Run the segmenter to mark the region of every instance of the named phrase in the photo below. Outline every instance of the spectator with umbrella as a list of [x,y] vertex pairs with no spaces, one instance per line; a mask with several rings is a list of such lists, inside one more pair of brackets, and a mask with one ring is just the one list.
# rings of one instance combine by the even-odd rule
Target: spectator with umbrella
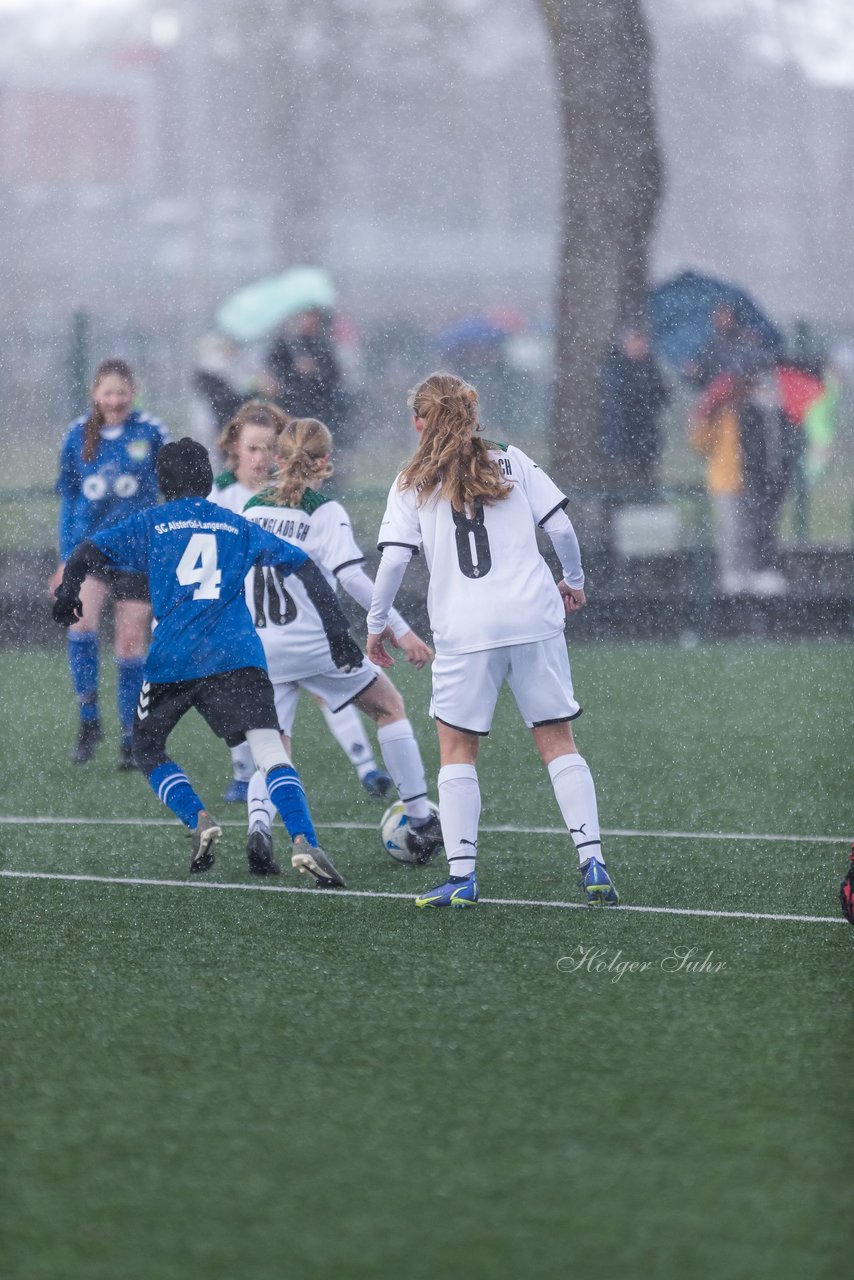
[[654,342],[663,358],[668,359],[689,384],[702,392],[697,407],[693,442],[707,460],[706,480],[713,512],[720,588],[727,593],[746,591],[769,595],[785,591],[787,585],[776,563],[777,522],[791,476],[794,456],[790,431],[782,410],[776,368],[782,347],[781,335],[746,293],[727,283],[688,271],[651,292],[649,308]]

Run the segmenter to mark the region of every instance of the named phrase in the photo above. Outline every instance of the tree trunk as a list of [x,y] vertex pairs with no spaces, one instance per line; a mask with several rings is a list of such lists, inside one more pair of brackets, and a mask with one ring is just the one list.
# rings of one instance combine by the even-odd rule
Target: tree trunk
[[552,467],[563,483],[595,487],[603,479],[596,439],[596,382],[601,360],[616,326],[642,317],[647,282],[649,246],[661,192],[661,167],[651,83],[651,46],[640,0],[540,0],[553,50],[563,150],[563,194],[557,290],[555,371],[550,430]]

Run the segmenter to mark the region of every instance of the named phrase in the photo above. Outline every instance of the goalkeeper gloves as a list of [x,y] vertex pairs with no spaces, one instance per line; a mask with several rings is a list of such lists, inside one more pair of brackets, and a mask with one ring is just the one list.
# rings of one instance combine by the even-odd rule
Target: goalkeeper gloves
[[352,638],[349,632],[338,632],[328,637],[331,656],[336,667],[346,672],[354,670],[360,666],[363,660],[363,653],[359,646]]
[[52,608],[52,614],[54,621],[63,626],[68,627],[81,619],[83,611],[82,602],[74,589],[60,584],[55,591],[55,601]]

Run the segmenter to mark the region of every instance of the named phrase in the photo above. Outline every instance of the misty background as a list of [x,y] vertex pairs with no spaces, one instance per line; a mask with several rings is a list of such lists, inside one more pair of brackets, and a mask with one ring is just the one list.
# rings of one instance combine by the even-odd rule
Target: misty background
[[[338,289],[347,382],[362,404],[362,432],[404,423],[402,391],[437,361],[435,337],[444,325],[482,310],[512,314],[521,406],[541,418],[548,390],[560,189],[560,154],[552,62],[540,9],[531,0],[191,0],[169,6],[145,0],[3,0],[0,4],[0,224],[2,231],[0,387],[5,407],[4,483],[50,483],[62,427],[82,407],[71,369],[75,316],[86,315],[92,361],[120,351],[139,369],[147,403],[179,432],[189,426],[188,383],[197,345],[224,296],[252,279],[306,262],[329,268]],[[655,57],[655,92],[665,169],[665,194],[653,251],[653,282],[691,266],[747,287],[778,323],[846,363],[854,333],[854,16],[844,0],[647,0]]]

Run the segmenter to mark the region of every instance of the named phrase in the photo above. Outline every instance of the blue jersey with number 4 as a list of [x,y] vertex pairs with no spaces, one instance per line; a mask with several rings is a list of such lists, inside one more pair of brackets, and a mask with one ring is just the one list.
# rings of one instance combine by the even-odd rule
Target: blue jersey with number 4
[[244,580],[254,563],[281,566],[286,574],[300,568],[309,559],[302,550],[204,498],[181,498],[140,513],[107,530],[95,534],[91,539],[118,569],[147,573],[154,615],[153,635],[145,667],[145,679],[155,684],[189,680],[250,666],[267,670],[264,652],[245,602]]

